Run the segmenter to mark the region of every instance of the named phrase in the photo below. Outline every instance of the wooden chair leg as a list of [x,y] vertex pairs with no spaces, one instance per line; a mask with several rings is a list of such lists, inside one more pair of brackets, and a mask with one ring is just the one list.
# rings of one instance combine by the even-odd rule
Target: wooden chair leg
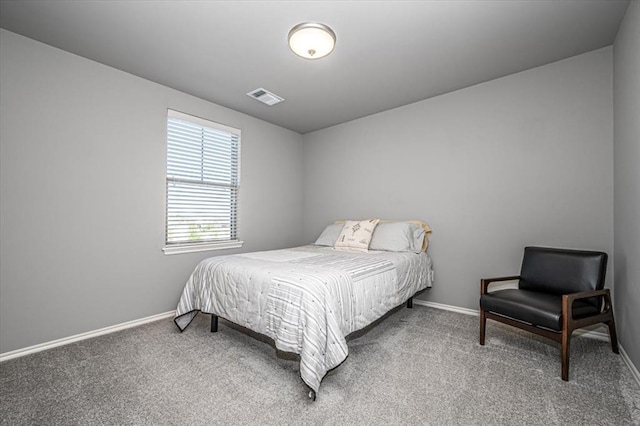
[[486,320],[485,311],[482,309],[480,309],[480,334],[479,341],[480,345],[484,345],[485,343],[485,338]]
[[612,319],[606,323],[609,329],[609,333],[611,342],[612,350],[614,353],[619,354],[617,339],[617,335],[616,331],[615,322],[613,317],[612,315]]
[[562,367],[561,377],[563,381],[568,381],[569,371],[569,364],[570,342],[571,332],[566,329],[562,331],[562,337],[561,342],[562,346],[561,351],[561,369]]

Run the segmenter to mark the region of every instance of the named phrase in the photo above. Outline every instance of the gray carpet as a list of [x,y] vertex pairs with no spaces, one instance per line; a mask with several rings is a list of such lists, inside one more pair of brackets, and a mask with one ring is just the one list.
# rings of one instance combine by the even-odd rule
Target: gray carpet
[[1,424],[92,425],[322,424],[533,425],[640,425],[640,389],[620,357],[612,353],[609,343],[581,337],[572,339],[570,382],[561,382],[559,347],[556,343],[489,321],[486,346],[477,344],[478,317],[418,306],[413,309],[400,308],[364,332],[349,339],[350,354],[346,361],[324,378],[316,403],[306,399],[307,389],[299,377],[297,359],[287,354],[277,353],[267,339],[253,336],[221,320],[218,334],[209,334],[209,316],[200,314],[182,335],[168,319],[0,363]]

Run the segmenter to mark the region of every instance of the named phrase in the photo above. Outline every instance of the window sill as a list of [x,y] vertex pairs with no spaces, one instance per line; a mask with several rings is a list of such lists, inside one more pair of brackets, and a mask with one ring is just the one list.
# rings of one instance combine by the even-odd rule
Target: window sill
[[242,247],[243,241],[236,240],[234,241],[216,243],[188,244],[183,245],[167,246],[163,247],[162,249],[165,255],[169,255],[190,253],[206,251],[220,250],[236,248]]

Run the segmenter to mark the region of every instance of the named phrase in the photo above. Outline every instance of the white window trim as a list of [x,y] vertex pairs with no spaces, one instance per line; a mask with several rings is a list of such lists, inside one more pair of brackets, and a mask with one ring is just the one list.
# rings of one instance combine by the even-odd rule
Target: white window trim
[[216,243],[211,243],[189,244],[165,246],[162,249],[165,255],[170,255],[190,253],[198,252],[239,248],[244,244],[244,241],[236,240],[232,241],[228,241]]
[[212,124],[214,124],[216,129],[224,131],[241,137],[241,132],[239,129],[228,126],[192,115],[187,114],[179,112],[174,110],[168,109],[167,116],[179,119],[200,125],[204,127],[211,127]]

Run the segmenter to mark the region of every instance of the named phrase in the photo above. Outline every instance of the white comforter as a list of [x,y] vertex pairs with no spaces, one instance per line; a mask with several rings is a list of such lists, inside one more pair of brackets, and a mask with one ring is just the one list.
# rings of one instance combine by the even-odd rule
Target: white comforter
[[214,257],[203,260],[196,268],[186,284],[176,311],[175,323],[183,331],[199,311],[214,314],[272,338],[279,350],[300,354],[300,374],[305,383],[317,393],[323,376],[331,369],[339,365],[349,355],[345,336],[366,326],[432,283],[431,259],[425,254],[372,251],[365,253],[338,251],[327,247],[305,246],[297,248]]

